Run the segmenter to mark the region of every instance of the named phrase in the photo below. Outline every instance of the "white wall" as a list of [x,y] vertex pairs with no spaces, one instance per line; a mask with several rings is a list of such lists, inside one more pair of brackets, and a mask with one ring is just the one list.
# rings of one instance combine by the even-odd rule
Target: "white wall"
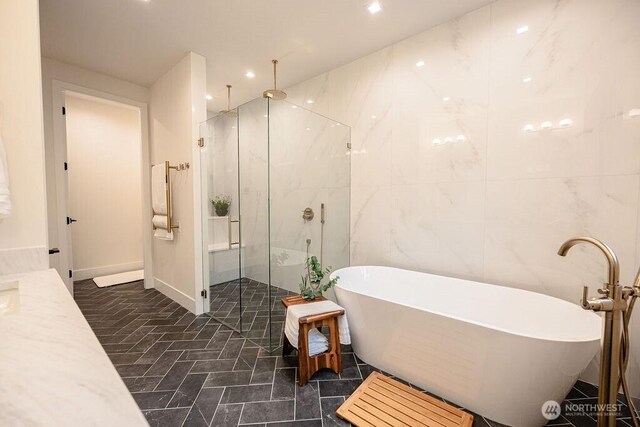
[[66,97],[66,121],[68,162],[72,166],[68,172],[70,215],[79,222],[73,224],[72,229],[74,280],[81,280],[98,276],[143,268],[142,220],[140,111],[136,108],[99,99],[71,94]]
[[[640,2],[633,0],[530,1],[502,0],[288,89],[290,101],[301,104],[308,99],[316,100],[311,109],[352,126],[351,264],[391,265],[538,291],[578,303],[583,283],[591,285],[591,294],[605,280],[605,260],[596,249],[577,247],[566,259],[556,255],[557,248],[566,238],[588,234],[611,244],[621,260],[623,283],[630,283],[640,260],[638,221],[640,217],[640,118],[630,118],[629,110],[640,107]],[[634,340],[629,375],[635,395],[640,395],[640,339]],[[631,333],[638,338],[640,315],[636,313]],[[559,120],[570,118],[573,126],[560,129]],[[551,121],[554,129],[539,130],[544,121]],[[532,124],[537,131],[524,133],[526,124]],[[593,366],[586,378],[595,379]],[[525,25],[529,31],[516,32]]]
[[206,120],[206,69],[205,58],[191,52],[163,76],[151,87],[150,106],[150,114],[151,152],[152,164],[162,163],[168,159],[172,164],[190,162],[191,166],[190,170],[178,172],[172,171],[173,214],[180,227],[174,233],[175,237],[173,241],[153,240],[154,275],[156,288],[192,311],[202,313],[203,307],[199,291],[202,287],[202,256],[203,248],[202,238],[199,151],[197,140],[199,136],[199,124]]
[[[112,95],[145,104],[149,102],[149,89],[105,75],[47,58],[42,58],[42,76],[44,119],[44,125],[46,164],[47,188],[48,231],[50,247],[56,247],[60,245],[58,234],[59,221],[67,221],[64,217],[58,218],[58,196],[56,188],[56,167],[63,167],[55,163],[54,134],[54,119],[61,114],[58,105],[54,107],[53,96],[53,80],[65,82],[95,91],[103,92]],[[66,271],[62,272],[58,263],[60,255],[52,255],[50,259],[52,267],[57,268],[63,278],[66,277]]]
[[0,275],[9,273],[48,268],[44,166],[43,131],[38,0],[1,0],[0,5],[0,135],[3,139],[8,161],[13,207],[13,215],[0,222]]

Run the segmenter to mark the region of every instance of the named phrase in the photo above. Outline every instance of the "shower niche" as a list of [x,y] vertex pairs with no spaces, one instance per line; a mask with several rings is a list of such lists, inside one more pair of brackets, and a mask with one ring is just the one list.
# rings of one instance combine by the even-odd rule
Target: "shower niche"
[[[203,260],[204,294],[212,317],[269,351],[280,347],[285,313],[280,301],[282,297],[298,293],[302,275],[306,274],[306,258],[314,255],[325,265],[337,269],[349,265],[350,195],[350,127],[283,100],[259,98],[218,115],[201,124],[200,133],[205,145],[201,149],[201,174],[204,246]],[[212,201],[217,197],[231,197],[231,204],[225,217],[216,216]],[[313,218],[305,213],[306,208],[314,212]]]

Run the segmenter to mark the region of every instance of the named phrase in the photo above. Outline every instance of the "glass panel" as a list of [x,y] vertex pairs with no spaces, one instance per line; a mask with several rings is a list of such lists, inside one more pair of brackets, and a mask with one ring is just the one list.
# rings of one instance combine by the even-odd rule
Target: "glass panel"
[[241,270],[239,240],[239,231],[238,152],[237,111],[232,111],[212,118],[200,125],[200,134],[204,141],[204,146],[201,150],[201,173],[203,213],[204,255],[204,287],[208,295],[209,312],[215,318],[239,331],[243,328],[240,321],[242,308]]
[[[324,267],[341,268],[349,265],[349,240],[350,152],[348,145],[350,141],[350,128],[327,118],[285,101],[270,101],[270,211],[271,279],[273,301],[272,312],[274,321],[270,333],[274,347],[281,343],[284,314],[280,299],[287,294],[299,293],[300,278],[306,274],[305,262],[309,256],[316,256]],[[314,218],[307,220],[303,219],[303,210],[310,208]],[[333,295],[331,290],[326,296],[332,299]]]
[[[260,98],[238,107],[235,111],[217,116],[202,124],[201,133],[206,143],[201,153],[203,197],[205,243],[205,288],[209,293],[211,315],[271,352],[281,345],[285,313],[280,301],[282,297],[298,293],[301,278],[306,272],[305,263],[308,256],[315,255],[325,267],[340,268],[349,265],[350,128],[346,126],[285,101],[273,101]],[[231,196],[231,205],[228,213],[216,212],[210,200],[216,197]],[[302,214],[307,207],[314,211],[314,219],[304,220]],[[326,296],[333,298],[331,290]]]
[[243,282],[243,300],[245,304],[242,317],[242,329],[243,335],[265,348],[269,348],[269,339],[270,315],[268,294],[269,288],[269,243],[268,200],[268,113],[266,100],[259,98],[239,107],[239,168],[240,202],[240,239],[242,243],[241,261]]

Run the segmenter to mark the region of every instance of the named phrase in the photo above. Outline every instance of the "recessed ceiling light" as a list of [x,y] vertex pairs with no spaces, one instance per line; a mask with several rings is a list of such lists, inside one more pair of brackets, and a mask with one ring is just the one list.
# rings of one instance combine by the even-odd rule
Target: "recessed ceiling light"
[[446,96],[441,99],[445,102],[446,102],[450,100],[450,97],[448,96]]
[[541,129],[551,129],[553,126],[551,122],[550,121],[546,121],[541,124]]
[[418,67],[423,67],[425,64],[425,62],[421,60],[419,61],[415,64],[417,68]]
[[640,109],[636,108],[629,110],[628,116],[631,118],[640,117]]
[[213,96],[209,94],[208,94],[204,97],[208,100],[212,100],[213,98]]
[[534,125],[530,124],[526,124],[528,125],[525,125],[523,130],[525,133],[529,133],[534,131],[535,129]]
[[518,28],[517,27],[516,33],[518,34],[522,34],[528,31],[529,29],[529,27],[527,26],[522,26]]
[[254,78],[255,76],[255,74],[250,70],[246,72],[245,75],[248,78]]
[[559,125],[561,127],[570,127],[572,124],[572,120],[568,118],[560,120]]
[[525,83],[530,83],[532,81],[532,77],[526,77],[522,79],[522,82]]
[[299,108],[295,105],[292,105],[291,107],[292,109],[296,109]]
[[314,100],[310,99],[309,98],[306,102],[309,104],[313,104],[314,102]]
[[376,115],[371,115],[371,119],[376,119]]
[[378,1],[374,1],[376,2],[371,3],[367,8],[371,14],[375,14],[381,11],[383,9]]

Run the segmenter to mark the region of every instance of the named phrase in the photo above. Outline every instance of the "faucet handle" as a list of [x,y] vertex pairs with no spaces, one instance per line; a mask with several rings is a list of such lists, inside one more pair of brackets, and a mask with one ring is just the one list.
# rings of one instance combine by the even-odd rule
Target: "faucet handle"
[[588,302],[588,297],[589,287],[587,286],[583,286],[583,289],[581,303],[582,308],[587,309],[587,310],[592,308]]
[[[597,289],[597,292],[602,295],[607,296],[609,295],[609,289],[608,289],[605,287]],[[603,285],[606,286],[606,285],[607,284]]]

